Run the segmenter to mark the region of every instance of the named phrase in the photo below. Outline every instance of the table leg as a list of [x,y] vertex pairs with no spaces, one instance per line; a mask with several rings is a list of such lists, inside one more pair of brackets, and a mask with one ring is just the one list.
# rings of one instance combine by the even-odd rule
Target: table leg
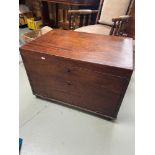
[[58,29],[59,23],[58,24],[59,21],[59,11],[58,13],[59,9],[59,5],[57,3],[55,4],[56,10],[56,24],[55,25]]
[[41,17],[42,17],[43,25],[46,26],[46,25],[50,26],[50,21],[49,14],[48,3],[46,2],[40,1]]

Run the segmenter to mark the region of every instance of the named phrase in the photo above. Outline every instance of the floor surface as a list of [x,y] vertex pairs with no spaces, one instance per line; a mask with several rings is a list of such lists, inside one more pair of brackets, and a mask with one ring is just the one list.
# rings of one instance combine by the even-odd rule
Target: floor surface
[[133,75],[121,107],[118,116],[117,120],[114,122],[109,121],[75,110],[56,104],[46,101],[39,99],[32,95],[31,89],[28,80],[24,67],[24,66],[21,62],[19,66],[20,82],[20,97],[19,101],[20,105],[20,137],[23,138],[23,144],[21,150],[21,155],[134,155],[134,75]]

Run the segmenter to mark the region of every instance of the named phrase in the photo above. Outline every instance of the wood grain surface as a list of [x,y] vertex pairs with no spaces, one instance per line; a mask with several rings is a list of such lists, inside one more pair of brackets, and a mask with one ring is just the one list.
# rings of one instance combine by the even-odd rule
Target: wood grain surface
[[51,2],[64,4],[71,5],[88,5],[86,6],[91,5],[89,6],[93,5],[97,5],[99,2],[99,0],[40,0],[42,1],[46,1]]
[[133,68],[133,40],[130,38],[118,37],[112,36],[108,36],[78,32],[69,31],[65,30],[53,30],[48,33],[37,39],[23,46],[22,49],[28,49],[32,51],[36,51],[37,50],[38,52],[57,56],[71,59],[76,60],[87,62],[104,65],[110,67],[108,66],[116,67],[124,69],[132,70]]
[[120,106],[122,101],[130,79],[133,69],[133,62],[132,39],[128,38],[115,37],[111,36],[96,35],[92,34],[82,33],[72,31],[54,30],[29,43],[25,45],[20,48],[22,58],[28,75],[32,90],[34,95],[42,97],[46,99],[52,99],[64,102],[72,106],[78,107],[98,114],[103,116],[107,116],[111,118],[116,118]]

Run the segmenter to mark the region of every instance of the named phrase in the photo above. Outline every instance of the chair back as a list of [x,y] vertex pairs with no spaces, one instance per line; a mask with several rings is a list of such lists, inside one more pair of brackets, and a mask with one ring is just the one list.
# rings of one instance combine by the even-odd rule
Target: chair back
[[97,22],[100,23],[110,25],[112,25],[112,20],[113,18],[129,14],[130,13],[130,9],[132,5],[134,0],[101,0],[100,4],[99,13],[100,13],[97,17]]

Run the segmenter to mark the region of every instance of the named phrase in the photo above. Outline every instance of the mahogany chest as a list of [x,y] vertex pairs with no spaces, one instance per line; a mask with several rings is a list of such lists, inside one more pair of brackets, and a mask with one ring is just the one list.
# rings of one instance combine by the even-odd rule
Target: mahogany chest
[[52,30],[46,34],[24,45],[19,49],[25,66],[33,94],[44,99],[53,100],[68,106],[77,108],[100,116],[107,117],[112,119],[116,118],[122,101],[131,77],[133,70],[133,50],[132,39],[120,37],[99,35],[79,32],[60,30]]

